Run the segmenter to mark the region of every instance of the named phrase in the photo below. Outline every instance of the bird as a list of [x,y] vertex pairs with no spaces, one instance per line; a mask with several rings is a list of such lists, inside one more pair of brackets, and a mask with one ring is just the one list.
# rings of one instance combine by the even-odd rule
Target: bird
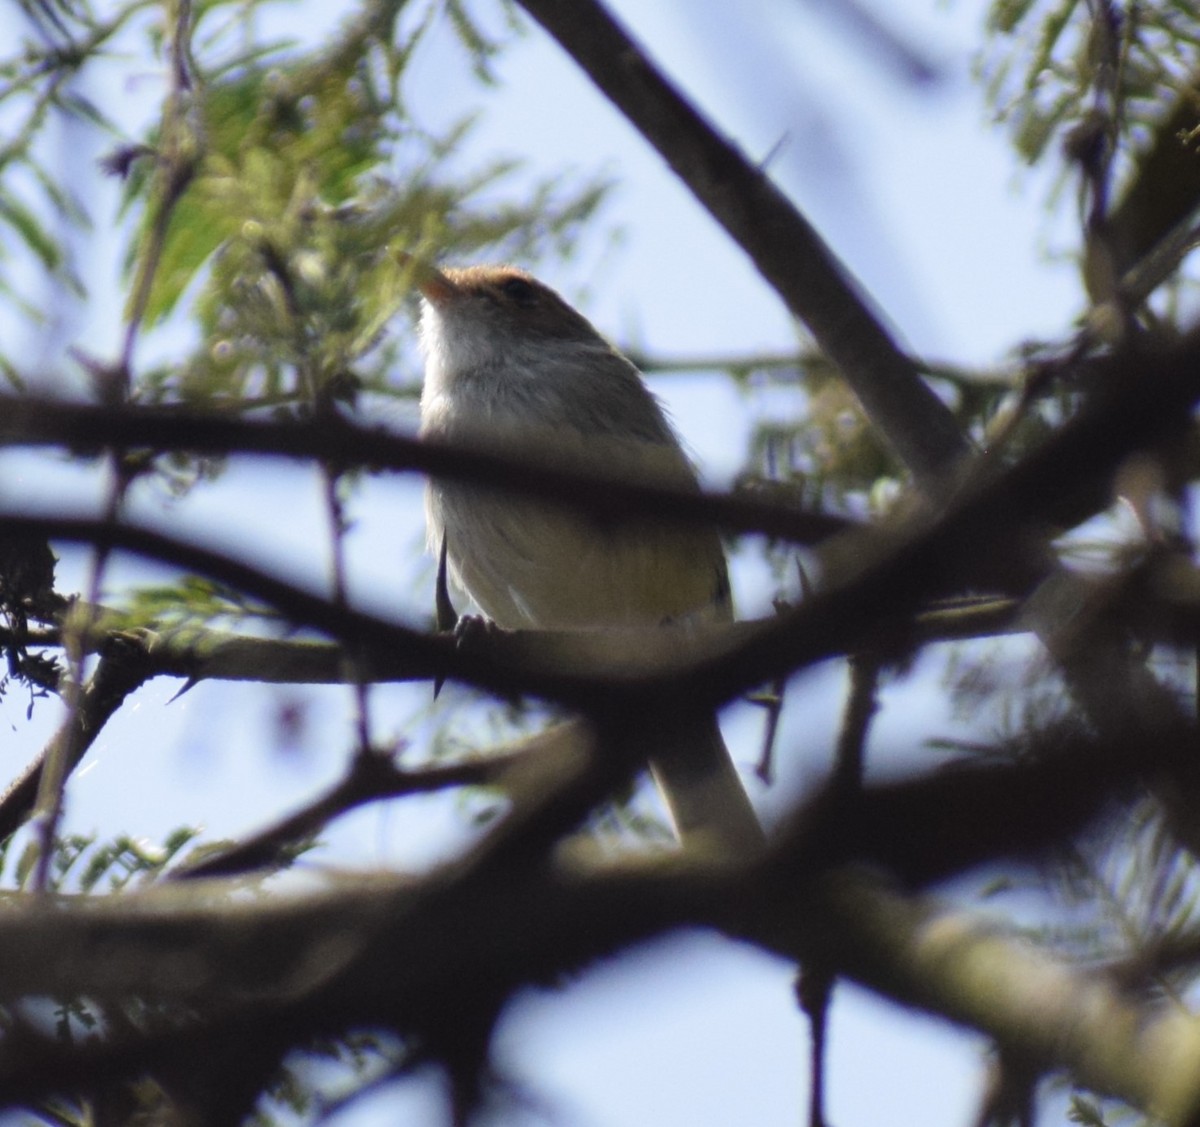
[[[510,264],[440,269],[424,261],[415,265],[415,285],[421,295],[419,338],[424,363],[419,432],[422,437],[526,453],[536,452],[568,467],[698,490],[698,476],[661,404],[634,364],[552,288]],[[716,528],[643,519],[609,523],[549,502],[488,489],[481,483],[430,478],[425,495],[427,541],[435,555],[444,551],[450,577],[496,626],[506,629],[578,630],[732,621],[733,608],[725,554]],[[682,846],[704,843],[744,852],[761,844],[762,831],[712,713],[668,733],[650,733],[649,765]]]

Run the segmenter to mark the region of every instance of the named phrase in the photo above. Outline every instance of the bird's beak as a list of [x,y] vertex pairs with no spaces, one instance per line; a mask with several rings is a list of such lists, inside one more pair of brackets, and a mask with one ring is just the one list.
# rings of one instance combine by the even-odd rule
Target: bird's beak
[[460,291],[459,286],[446,275],[426,260],[401,252],[402,259],[412,266],[412,278],[413,284],[425,298],[436,306],[452,300]]

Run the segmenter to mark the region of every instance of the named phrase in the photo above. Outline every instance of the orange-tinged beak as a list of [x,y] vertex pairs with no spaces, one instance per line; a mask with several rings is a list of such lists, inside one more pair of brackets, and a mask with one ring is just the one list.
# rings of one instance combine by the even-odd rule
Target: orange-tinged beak
[[399,252],[401,260],[412,266],[413,274],[413,283],[425,298],[436,305],[449,301],[460,292],[459,286],[435,266],[425,260],[404,252]]

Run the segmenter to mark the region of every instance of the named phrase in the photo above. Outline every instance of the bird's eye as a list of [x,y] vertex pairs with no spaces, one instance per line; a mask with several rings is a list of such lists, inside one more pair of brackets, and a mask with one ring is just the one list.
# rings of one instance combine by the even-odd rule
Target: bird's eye
[[520,277],[511,277],[503,282],[500,287],[505,296],[521,307],[531,307],[536,301],[536,290],[530,282]]

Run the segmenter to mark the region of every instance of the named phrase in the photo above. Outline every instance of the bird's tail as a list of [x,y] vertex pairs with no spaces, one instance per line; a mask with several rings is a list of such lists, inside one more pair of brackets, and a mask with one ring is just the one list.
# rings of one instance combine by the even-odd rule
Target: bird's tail
[[751,853],[761,848],[765,840],[763,831],[734,766],[714,715],[710,715],[685,728],[659,740],[650,761],[651,772],[666,802],[681,844],[723,849],[734,855]]

